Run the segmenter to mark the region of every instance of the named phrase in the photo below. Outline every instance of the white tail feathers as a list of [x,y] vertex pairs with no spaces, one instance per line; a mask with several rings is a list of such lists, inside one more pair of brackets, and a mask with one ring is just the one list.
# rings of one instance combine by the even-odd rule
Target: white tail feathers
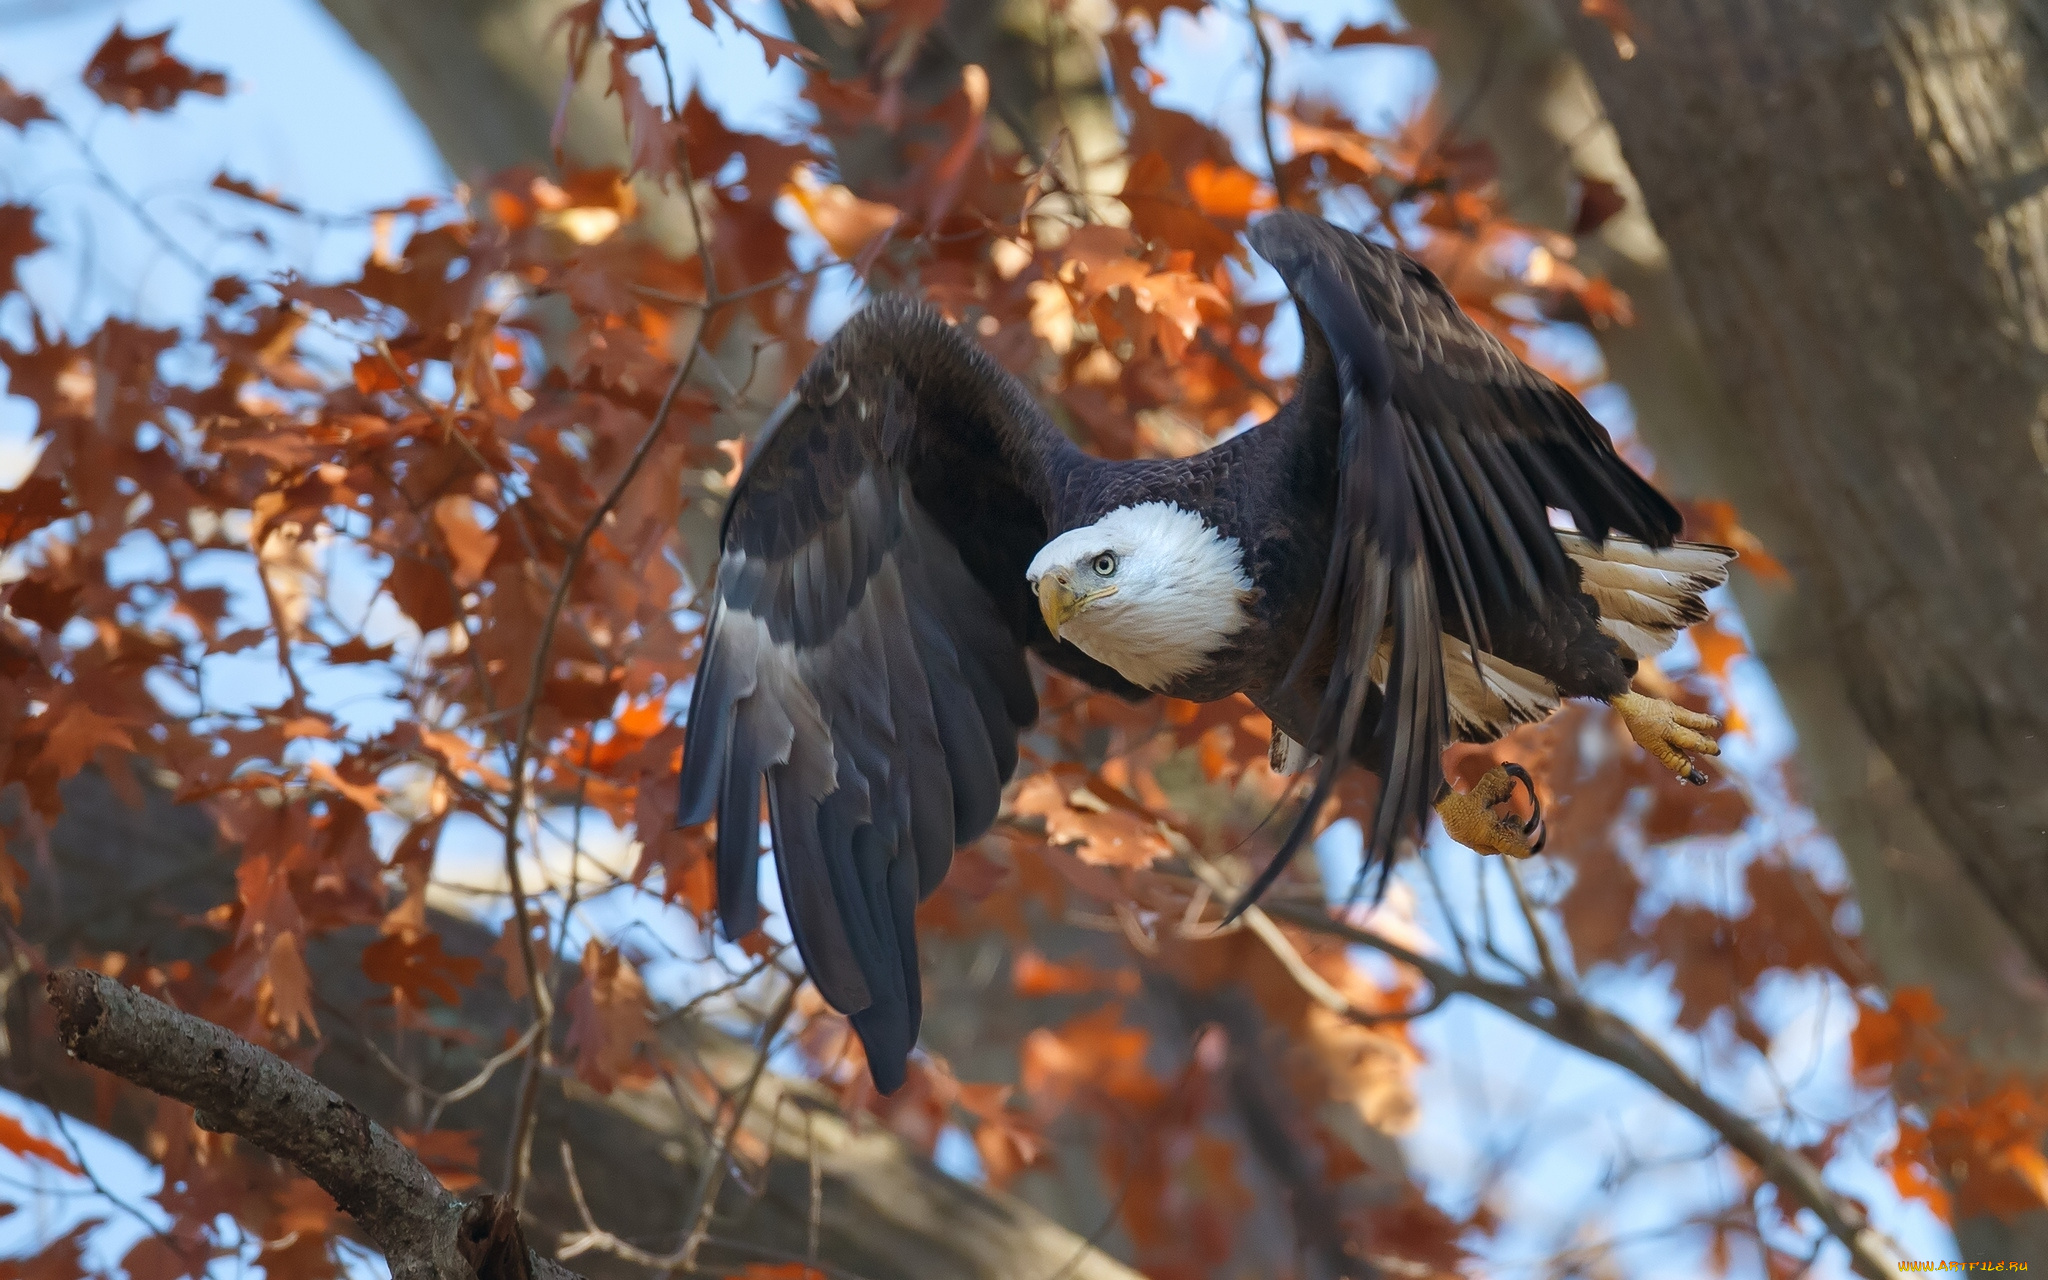
[[[1456,741],[1480,743],[1493,741],[1517,725],[1542,720],[1558,708],[1560,699],[1556,686],[1547,679],[1482,650],[1479,656],[1485,679],[1474,669],[1470,647],[1462,640],[1447,633],[1440,636],[1446,692],[1453,734]],[[1383,686],[1391,661],[1392,631],[1384,631],[1370,667],[1370,679]]]
[[1617,640],[1625,657],[1643,660],[1669,649],[1680,630],[1709,616],[1702,595],[1725,582],[1735,553],[1727,548],[1708,544],[1680,543],[1661,549],[1616,536],[1598,545],[1578,535],[1559,532],[1559,540],[1583,573],[1582,591],[1594,600],[1601,615],[1601,629]]

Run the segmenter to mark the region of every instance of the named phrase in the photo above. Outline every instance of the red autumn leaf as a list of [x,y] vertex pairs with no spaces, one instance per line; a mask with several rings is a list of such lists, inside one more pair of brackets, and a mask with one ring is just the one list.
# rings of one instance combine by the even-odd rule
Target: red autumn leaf
[[[37,210],[31,206],[0,202],[0,296],[18,289],[17,262],[47,246],[47,242],[36,233]],[[0,536],[0,546],[10,540]]]
[[0,1147],[18,1156],[37,1159],[75,1176],[82,1171],[64,1150],[46,1140],[29,1133],[17,1117],[0,1111]]
[[1574,236],[1585,236],[1593,233],[1627,206],[1627,201],[1616,184],[1582,174],[1575,174],[1574,178],[1572,223],[1571,232]]
[[330,647],[328,651],[327,660],[330,665],[346,665],[385,662],[391,658],[395,650],[394,644],[386,644],[373,646],[359,635]]
[[0,77],[0,121],[24,131],[28,124],[37,120],[55,120],[54,116],[49,113],[40,97],[15,90],[4,77]]
[[454,956],[444,953],[439,935],[429,932],[410,939],[396,933],[379,938],[364,949],[361,959],[362,971],[373,981],[392,987],[396,994],[415,1007],[424,1007],[428,995],[453,1006],[461,1003],[461,988],[473,982],[482,968],[482,961],[476,957]]
[[1348,25],[1341,29],[1331,42],[1331,49],[1367,46],[1402,46],[1424,48],[1430,47],[1430,40],[1426,34],[1411,28],[1395,28],[1384,22],[1375,22],[1364,26]]
[[0,493],[0,550],[10,547],[31,533],[66,515],[66,491],[62,479],[45,475],[31,475],[14,489]]
[[300,213],[303,209],[298,205],[283,199],[275,193],[261,190],[245,180],[235,178],[223,172],[217,174],[209,184],[212,188],[289,213]]
[[55,584],[44,574],[33,574],[13,584],[5,593],[5,605],[17,617],[34,623],[48,632],[58,632],[73,615],[84,584],[76,582],[60,585]]
[[132,111],[168,111],[186,92],[221,97],[228,91],[224,73],[194,69],[169,53],[167,46],[172,28],[141,36],[129,36],[120,22],[85,67],[81,79],[103,102]]

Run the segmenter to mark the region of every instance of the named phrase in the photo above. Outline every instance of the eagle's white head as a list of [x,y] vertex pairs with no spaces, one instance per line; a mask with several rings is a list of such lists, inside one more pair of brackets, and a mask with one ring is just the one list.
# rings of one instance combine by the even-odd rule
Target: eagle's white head
[[1199,515],[1165,501],[1118,508],[1093,524],[1061,534],[1038,550],[1026,573],[1050,630],[1138,685],[1156,690],[1199,670],[1247,621],[1245,605],[1254,587],[1243,566],[1239,544],[1210,527]]

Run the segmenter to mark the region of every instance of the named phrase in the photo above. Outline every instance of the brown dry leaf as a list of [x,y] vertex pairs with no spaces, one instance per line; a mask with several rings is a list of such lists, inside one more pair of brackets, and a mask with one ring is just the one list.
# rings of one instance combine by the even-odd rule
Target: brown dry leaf
[[[30,206],[0,202],[0,296],[19,288],[15,265],[19,259],[32,255],[49,244],[36,233],[37,210]],[[0,532],[0,547],[14,540]]]
[[167,44],[172,28],[141,36],[129,36],[120,22],[88,63],[82,75],[85,85],[106,103],[132,111],[168,111],[186,92],[221,97],[227,93],[227,78],[219,71],[202,71],[186,65],[168,53]]
[[[503,981],[508,993],[514,1001],[524,1001],[529,993],[526,965],[523,949],[520,944],[517,915],[508,918],[491,950],[491,954],[500,960],[503,966]],[[545,964],[545,937],[536,924],[537,931],[534,940],[538,955]]]
[[667,187],[671,179],[680,177],[676,162],[677,148],[687,142],[683,134],[662,108],[647,97],[644,87],[628,62],[631,55],[653,46],[652,36],[628,39],[615,37],[610,43],[610,82],[608,94],[617,96],[628,136],[631,161],[628,173],[649,175],[659,186]]
[[432,516],[448,547],[453,567],[454,584],[466,590],[481,581],[499,543],[499,534],[482,527],[477,518],[475,500],[463,495],[446,495],[435,501]]
[[1144,1029],[1123,1023],[1123,1005],[1113,1001],[1054,1030],[1039,1027],[1027,1036],[1021,1050],[1020,1081],[1042,1112],[1061,1112],[1080,1094],[1094,1092],[1136,1107],[1149,1106],[1162,1096],[1165,1087],[1144,1065],[1151,1037]]
[[1066,788],[1053,774],[1043,773],[1028,779],[1017,791],[1012,808],[1019,814],[1044,818],[1048,840],[1055,845],[1071,846],[1082,861],[1098,865],[1141,869],[1172,853],[1170,843],[1161,835],[1157,824],[1112,803],[1087,786]]
[[102,714],[81,702],[71,702],[60,711],[52,710],[53,723],[43,745],[40,760],[55,770],[60,779],[74,775],[103,747],[124,752],[135,750],[130,731],[121,719]]
[[374,779],[362,783],[354,782],[346,778],[333,766],[318,758],[307,762],[306,771],[309,779],[334,791],[366,812],[377,812],[383,809],[381,786]]
[[810,223],[843,262],[859,258],[880,236],[887,234],[901,219],[901,211],[892,205],[862,199],[842,184],[827,184],[810,165],[799,165],[791,170],[790,179],[781,189],[797,203]]
[[1431,43],[1427,35],[1412,28],[1397,29],[1382,21],[1363,26],[1347,25],[1339,31],[1330,44],[1331,49],[1366,46],[1402,46],[1428,48]]
[[1605,180],[1579,173],[1574,175],[1573,204],[1571,235],[1583,237],[1592,234],[1627,206],[1627,200],[1616,185]]
[[652,1006],[637,970],[620,952],[592,940],[587,943],[582,961],[582,979],[568,996],[567,1005],[571,1020],[564,1048],[574,1059],[578,1077],[603,1094],[647,1074],[648,1068],[640,1050],[652,1037]]
[[0,77],[0,121],[19,129],[25,129],[29,123],[38,120],[55,120],[38,96],[15,90],[4,77]]
[[0,493],[0,550],[9,547],[33,532],[65,516],[67,508],[65,486],[60,478],[43,475],[30,475],[15,489]]
[[480,958],[448,955],[442,949],[440,935],[430,932],[411,939],[395,934],[382,937],[363,949],[361,967],[370,980],[393,987],[395,993],[413,1007],[423,1007],[429,994],[450,1005],[461,1004],[461,989],[472,983],[483,968]]
[[280,932],[272,939],[266,962],[266,975],[256,994],[261,1017],[287,1041],[297,1041],[302,1024],[317,1038],[321,1033],[312,1005],[310,976],[306,968],[297,938],[290,932]]

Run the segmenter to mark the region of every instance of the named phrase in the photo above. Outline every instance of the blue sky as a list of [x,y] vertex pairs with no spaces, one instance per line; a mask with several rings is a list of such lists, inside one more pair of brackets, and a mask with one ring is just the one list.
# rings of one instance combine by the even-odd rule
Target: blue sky
[[[369,250],[368,223],[346,220],[319,230],[286,228],[253,206],[204,192],[206,180],[223,170],[313,208],[346,215],[452,186],[430,140],[380,71],[315,4],[300,0],[176,0],[64,4],[0,0],[0,73],[82,127],[102,162],[209,271],[297,269],[320,279],[348,273]],[[1701,1127],[1644,1088],[1485,1009],[1455,1002],[1416,1028],[1425,1052],[1423,1126],[1406,1144],[1411,1161],[1445,1190],[1453,1209],[1489,1156],[1515,1148],[1525,1153],[1495,1192],[1507,1220],[1489,1273],[1516,1277],[1552,1246],[1555,1226],[1597,1205],[1604,1230],[1647,1233],[1724,1194],[1727,1163],[1683,1159],[1709,1145]],[[188,321],[206,284],[109,201],[66,141],[45,128],[23,136],[0,128],[0,200],[37,201],[50,210],[44,236],[75,247],[29,260],[21,275],[42,310],[78,331],[112,312],[166,325]],[[1171,13],[1154,64],[1168,76],[1163,103],[1221,123],[1257,172],[1257,78],[1242,15],[1212,7],[1198,20]],[[99,106],[74,77],[117,17],[133,32],[176,24],[173,49],[194,63],[228,69],[233,91],[225,100],[192,100],[172,117],[130,117]],[[1870,1101],[1844,1088],[1847,996],[1817,979],[1781,983],[1765,1004],[1779,1077],[1799,1082],[1802,1105],[1828,1116]],[[1432,83],[1427,56],[1405,49],[1376,49],[1321,56],[1293,53],[1277,66],[1277,97],[1303,87],[1345,102],[1368,124],[1401,116]],[[752,42],[729,34],[715,41],[678,18],[668,29],[704,94],[736,122],[763,128],[800,111],[791,72],[769,73]],[[1777,1112],[1777,1087],[1760,1064],[1720,1062],[1696,1040],[1670,1033],[1676,1005],[1663,974],[1607,974],[1592,993],[1654,1033],[1723,1097],[1765,1115]],[[99,1203],[89,1187],[0,1156],[0,1196],[31,1207],[0,1223],[0,1255],[47,1238]],[[1764,765],[1788,752],[1792,738],[1760,667],[1744,664],[1739,691],[1755,732],[1730,748],[1731,764]],[[1871,1174],[1847,1188],[1873,1205],[1911,1257],[1951,1257],[1945,1230]],[[678,916],[617,894],[590,909],[586,926],[613,937],[630,927],[689,953],[698,945]],[[1656,878],[1675,895],[1704,894],[1728,879],[1731,852],[1716,848],[1644,851],[1670,871]],[[132,1204],[153,1186],[154,1173],[128,1149],[74,1125],[96,1174]],[[1388,17],[1380,2],[1297,1],[1263,6],[1318,31]],[[27,466],[34,415],[24,401],[0,397],[0,488]],[[1695,1248],[1649,1238],[1623,1253],[1632,1275],[1692,1277],[1700,1267]],[[316,697],[367,721],[389,712],[375,685],[322,685]],[[1455,901],[1470,902],[1475,876],[1498,873],[1460,852],[1437,850]],[[1600,1179],[1605,1166],[1629,1156],[1667,1163],[1609,1195]],[[117,1212],[95,1247],[99,1261],[114,1261],[142,1228]],[[677,994],[694,986],[694,967],[680,958],[650,968],[657,989]],[[251,700],[275,699],[275,673],[253,659],[242,672]],[[1812,836],[1798,846],[1833,883],[1841,877],[1829,842]],[[478,830],[451,842],[450,862],[495,859]],[[1345,883],[1346,833],[1336,832],[1320,850],[1334,883]],[[18,302],[0,305],[0,339],[22,339],[27,315]],[[368,599],[368,568],[336,578],[341,601]],[[1626,398],[1614,392],[1595,406],[1615,427],[1627,428]],[[1584,336],[1563,332],[1554,341],[1575,359],[1598,359]],[[1502,936],[1519,937],[1497,880],[1492,900]],[[1815,1275],[1847,1275],[1838,1251],[1828,1252]],[[953,1166],[971,1173],[971,1146],[948,1145]],[[46,1118],[17,1099],[8,1107],[49,1131]],[[1770,820],[1799,824],[1802,812],[1777,804]],[[254,226],[276,237],[265,247],[243,234]],[[1292,353],[1275,350],[1268,366],[1283,367]],[[403,628],[395,614],[375,626]]]

